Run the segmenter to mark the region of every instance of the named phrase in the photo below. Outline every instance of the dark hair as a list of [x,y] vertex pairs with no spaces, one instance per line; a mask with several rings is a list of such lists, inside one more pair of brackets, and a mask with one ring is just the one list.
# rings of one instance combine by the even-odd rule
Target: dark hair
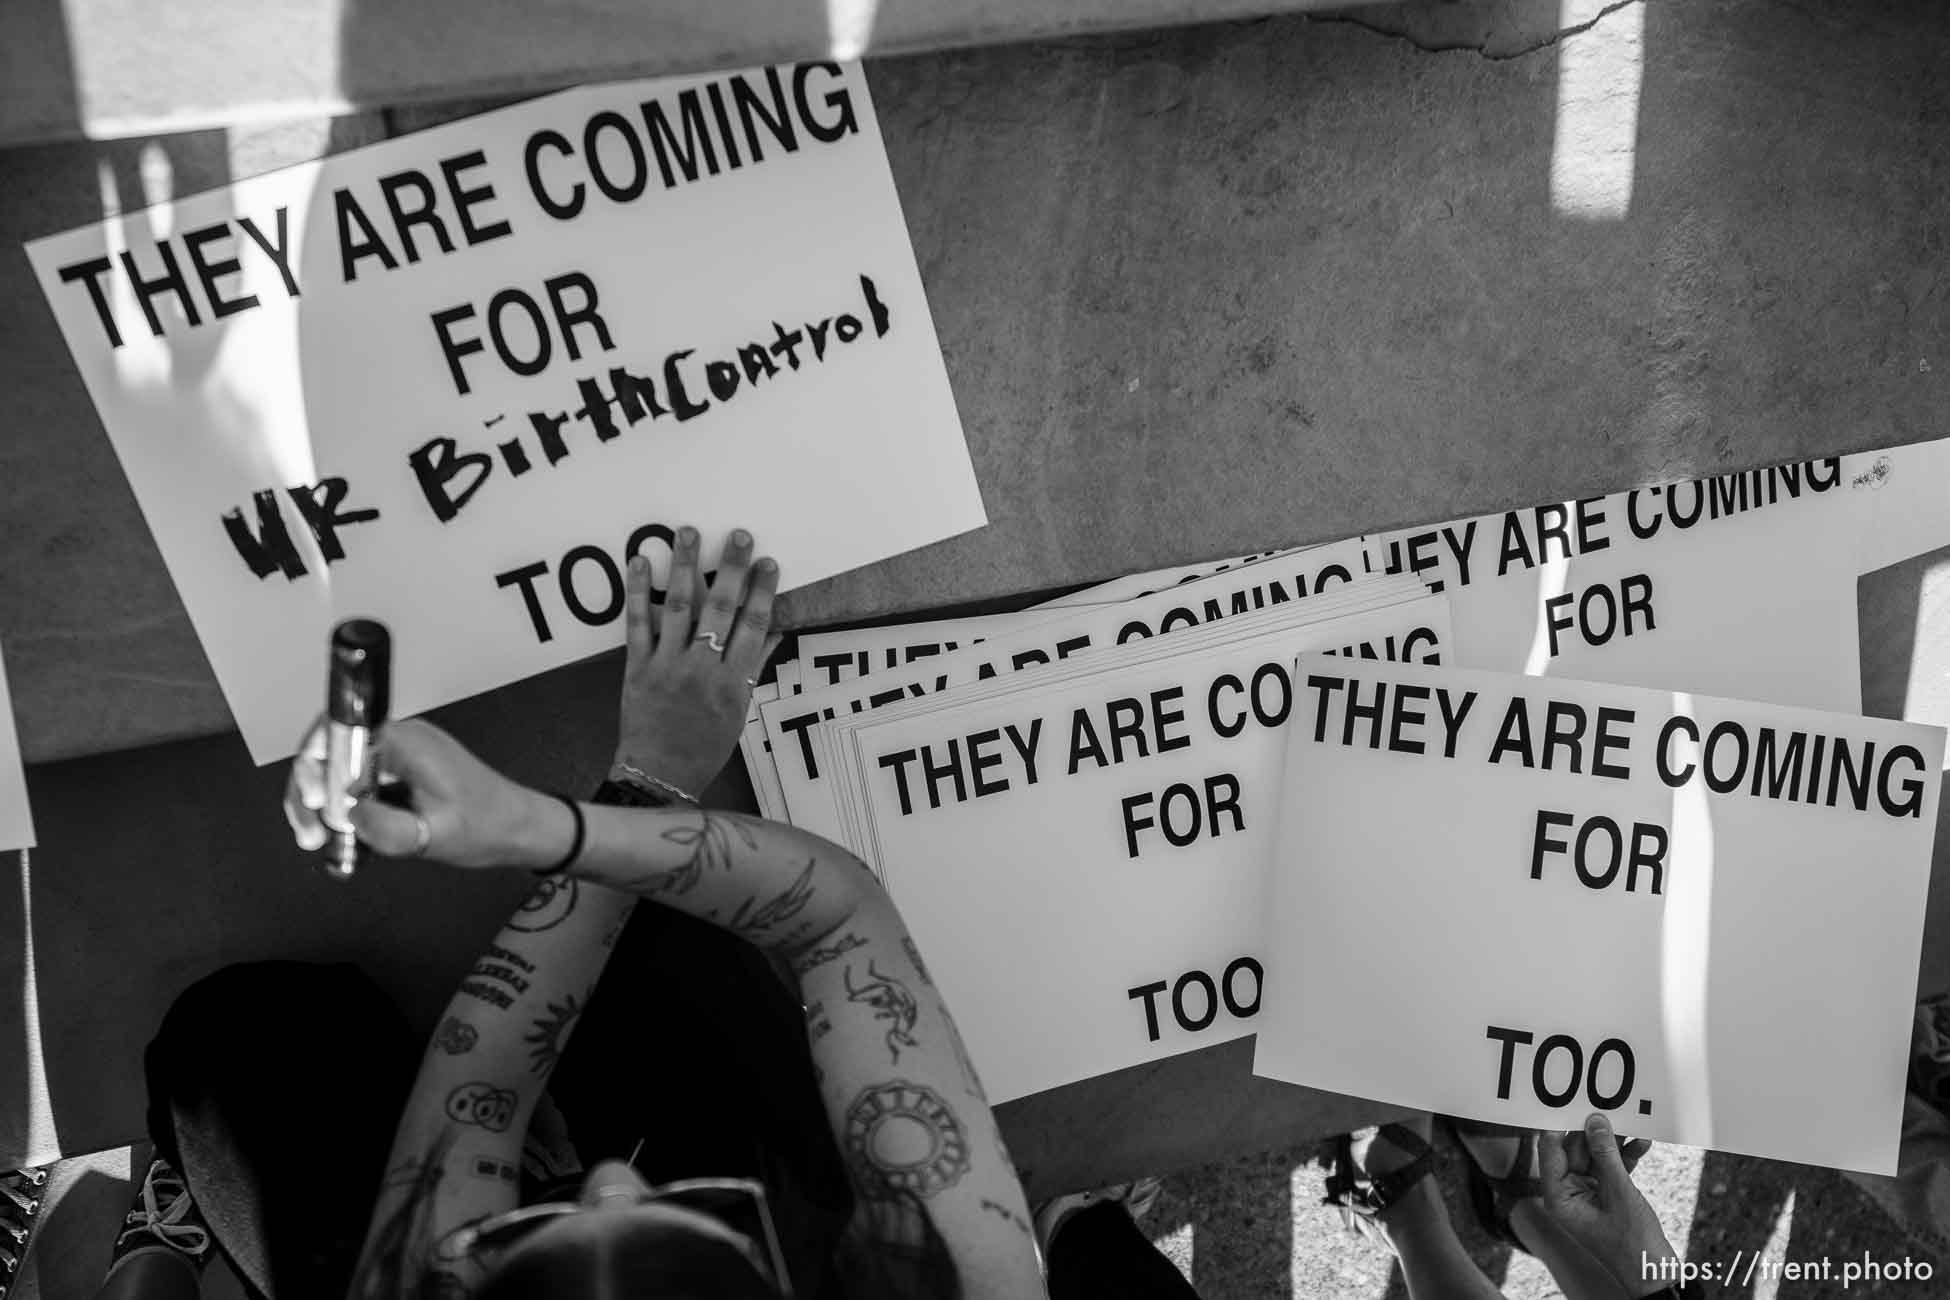
[[671,1224],[623,1221],[609,1224],[601,1234],[586,1232],[550,1233],[514,1253],[475,1290],[476,1300],[778,1300],[779,1294],[744,1256],[730,1245]]

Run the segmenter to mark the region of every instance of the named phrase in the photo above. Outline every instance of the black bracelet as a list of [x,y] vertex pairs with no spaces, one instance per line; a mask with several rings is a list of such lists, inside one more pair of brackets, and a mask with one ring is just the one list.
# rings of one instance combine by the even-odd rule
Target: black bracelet
[[579,858],[584,847],[586,834],[586,823],[584,815],[577,801],[565,794],[550,792],[551,796],[562,802],[571,813],[574,827],[571,844],[566,854],[554,866],[532,870],[531,875],[542,878],[556,876],[568,870]]

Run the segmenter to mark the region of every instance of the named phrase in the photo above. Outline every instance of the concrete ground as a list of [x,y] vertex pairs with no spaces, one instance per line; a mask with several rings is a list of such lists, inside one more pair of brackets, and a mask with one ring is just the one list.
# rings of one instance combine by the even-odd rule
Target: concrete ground
[[[1636,1175],[1676,1247],[1692,1262],[1719,1261],[1761,1259],[1750,1280],[1706,1287],[1708,1295],[1768,1298],[1882,1295],[1922,1298],[1950,1295],[1950,1262],[1933,1246],[1912,1241],[1857,1187],[1835,1171],[1673,1147],[1656,1147],[1640,1165]],[[1336,1211],[1320,1203],[1329,1150],[1315,1143],[1201,1168],[1165,1179],[1165,1192],[1143,1226],[1195,1284],[1203,1300],[1403,1300],[1407,1294],[1389,1251],[1346,1232]],[[1462,1155],[1439,1140],[1441,1179],[1458,1232],[1480,1266],[1511,1300],[1542,1300],[1562,1294],[1536,1260],[1503,1248],[1475,1226],[1468,1206]],[[1857,1283],[1845,1289],[1839,1276],[1845,1261],[1865,1258],[1883,1263],[1928,1262],[1937,1273],[1930,1281]],[[1835,1276],[1827,1282],[1768,1278],[1769,1268],[1783,1261],[1817,1261],[1830,1258]]]
[[[1676,1246],[1693,1262],[1761,1259],[1751,1281],[1707,1288],[1707,1293],[1760,1300],[1847,1296],[1936,1297],[1950,1295],[1950,1264],[1932,1245],[1912,1241],[1853,1184],[1834,1171],[1660,1146],[1639,1167],[1638,1178]],[[1345,1232],[1335,1211],[1319,1204],[1327,1150],[1316,1143],[1208,1166],[1170,1177],[1144,1227],[1196,1286],[1203,1300],[1405,1300],[1406,1292],[1388,1251]],[[24,1273],[6,1300],[91,1300],[127,1197],[132,1159],[146,1164],[146,1148],[124,1149],[63,1163],[50,1185],[49,1209]],[[1543,1300],[1560,1294],[1540,1265],[1489,1240],[1469,1218],[1461,1155],[1441,1144],[1440,1176],[1459,1232],[1479,1264],[1511,1300]],[[1908,1259],[1940,1270],[1930,1281],[1842,1284],[1839,1274],[1844,1262],[1866,1258],[1887,1265]],[[1826,1282],[1770,1279],[1770,1265],[1831,1259],[1837,1276]],[[218,1265],[205,1279],[204,1300],[237,1300],[242,1293]]]

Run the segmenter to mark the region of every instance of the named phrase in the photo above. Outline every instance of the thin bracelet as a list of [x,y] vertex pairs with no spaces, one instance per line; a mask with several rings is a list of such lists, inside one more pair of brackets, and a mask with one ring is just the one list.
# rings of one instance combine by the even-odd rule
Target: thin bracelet
[[578,802],[566,794],[547,792],[567,807],[572,816],[574,829],[571,844],[567,852],[555,865],[545,868],[534,869],[531,874],[541,878],[557,876],[570,868],[580,856],[584,847],[586,834],[586,820]]
[[618,762],[612,766],[612,771],[619,773],[634,783],[660,790],[674,798],[695,807],[699,805],[699,799],[673,784],[647,773],[631,764],[624,762]]

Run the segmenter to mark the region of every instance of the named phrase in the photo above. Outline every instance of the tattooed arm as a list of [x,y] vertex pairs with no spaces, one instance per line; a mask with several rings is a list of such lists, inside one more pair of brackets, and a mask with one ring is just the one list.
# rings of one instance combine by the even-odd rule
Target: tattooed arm
[[432,1248],[440,1238],[462,1225],[516,1206],[522,1145],[530,1118],[635,899],[562,877],[541,881],[462,980],[431,1039],[399,1124],[352,1292],[355,1297],[402,1295],[419,1285],[443,1296],[462,1296],[480,1279],[466,1263],[435,1261]]
[[[402,1118],[354,1294],[402,1294],[422,1283],[441,1294],[465,1294],[474,1277],[427,1261],[428,1247],[454,1228],[515,1204],[515,1173],[529,1118],[635,899],[591,884],[560,876],[543,882],[505,927],[456,993],[428,1051]],[[779,568],[769,557],[754,558],[754,538],[737,529],[723,543],[715,576],[703,575],[697,530],[685,526],[675,534],[662,618],[656,619],[650,564],[640,555],[629,562],[625,607],[625,659],[614,760],[605,789],[620,799],[643,777],[694,792],[709,784],[729,756],[745,718],[750,686],[775,643],[768,633]],[[286,794],[286,813],[301,846],[316,849],[322,842],[324,732],[315,726],[294,763]],[[519,798],[508,805],[469,808],[467,823],[496,831],[528,821]],[[669,852],[701,862],[717,842],[675,827]],[[437,846],[451,837],[451,809],[424,808],[426,830]],[[415,779],[416,799],[456,793],[428,769]],[[529,866],[554,865],[567,847],[560,844]],[[781,912],[740,917],[744,924],[763,925]]]
[[[1019,1296],[1040,1294],[1041,1284],[1024,1196],[951,1019],[895,907],[862,862],[834,844],[791,826],[717,812],[587,807],[583,849],[569,875],[586,883],[646,897],[722,926],[784,958],[798,975],[827,1113],[848,1163],[858,1206],[846,1260],[859,1295]],[[388,730],[384,760],[414,784],[421,811],[433,826],[432,857],[465,866],[531,866],[556,862],[572,842],[575,821],[566,807],[495,774],[437,728],[408,722]],[[411,815],[375,802],[354,810],[361,837],[382,852],[406,850],[418,835]]]

